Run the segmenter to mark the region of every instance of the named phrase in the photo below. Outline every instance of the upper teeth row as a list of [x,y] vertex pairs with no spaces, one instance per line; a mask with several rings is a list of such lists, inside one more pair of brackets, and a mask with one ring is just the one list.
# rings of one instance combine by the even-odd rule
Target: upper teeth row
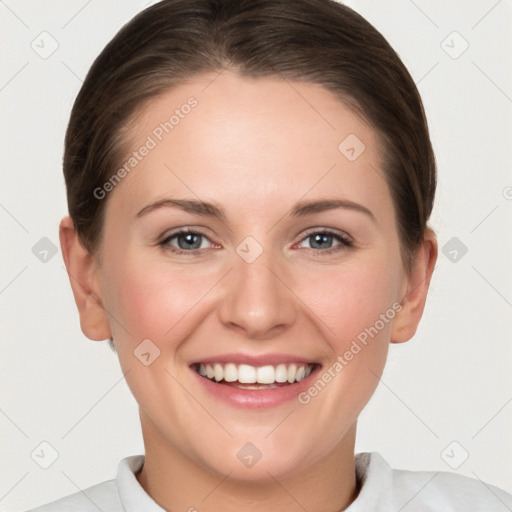
[[279,364],[275,366],[269,365],[261,367],[255,367],[244,364],[236,365],[232,363],[224,364],[214,363],[216,364],[200,364],[198,370],[199,374],[210,379],[214,379],[218,382],[222,380],[229,382],[252,383],[271,384],[275,382],[282,383],[287,382],[291,383],[298,382],[309,376],[314,366],[313,364],[299,365],[294,363],[288,364]]

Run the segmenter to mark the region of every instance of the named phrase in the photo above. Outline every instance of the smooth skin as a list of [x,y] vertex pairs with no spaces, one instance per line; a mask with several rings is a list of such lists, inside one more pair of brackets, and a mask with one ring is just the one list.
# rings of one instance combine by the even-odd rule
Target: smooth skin
[[[127,156],[142,145],[155,128],[193,95],[199,103],[108,195],[101,243],[97,254],[89,255],[79,241],[69,216],[60,224],[60,241],[84,334],[93,341],[114,338],[123,374],[139,406],[146,456],[145,465],[137,477],[144,489],[166,510],[253,511],[338,511],[347,507],[358,494],[353,460],[357,417],[375,390],[385,365],[389,344],[405,342],[413,336],[422,315],[437,254],[436,236],[429,228],[409,274],[402,263],[393,202],[381,168],[380,146],[375,131],[336,97],[320,86],[268,78],[249,79],[228,70],[221,74],[205,73],[149,101],[128,126]],[[207,394],[189,365],[224,353],[296,355],[321,364],[324,371],[349,348],[355,338],[398,302],[402,308],[326,387],[305,405],[293,400],[269,409],[240,409]],[[166,206],[137,217],[140,209],[166,198],[209,201],[226,211],[223,220]],[[347,206],[293,218],[290,213],[298,202],[340,198],[368,209],[371,214]],[[365,151],[354,161],[349,161],[337,147],[351,133],[365,144]],[[160,349],[160,356],[146,367],[133,352],[147,338]],[[205,233],[195,239],[199,254],[176,254],[172,250],[188,251],[185,236],[168,238],[185,227]],[[235,250],[250,235],[264,251],[250,264]],[[257,464],[248,469],[236,454],[249,441],[263,453]],[[351,246],[333,236],[316,245],[314,234],[328,228],[351,242]]]

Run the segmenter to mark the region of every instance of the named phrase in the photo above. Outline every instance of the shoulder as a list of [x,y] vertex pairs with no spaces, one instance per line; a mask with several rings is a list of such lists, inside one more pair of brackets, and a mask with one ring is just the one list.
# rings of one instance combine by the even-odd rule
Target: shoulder
[[[379,505],[385,504],[389,507],[406,512],[410,511],[421,512],[432,512],[440,510],[446,512],[463,510],[467,512],[485,511],[506,512],[512,510],[512,496],[504,491],[480,480],[445,471],[415,471],[392,469],[379,453],[374,452],[358,454],[356,458],[363,483],[360,494],[360,498],[370,494],[379,496]],[[380,510],[379,507],[371,510]]]
[[138,482],[136,476],[137,472],[141,469],[145,459],[145,455],[132,455],[121,460],[118,465],[116,478],[97,484],[75,493],[30,510],[26,512],[96,512],[100,511],[109,512],[124,512],[128,506],[133,510],[146,510],[163,511],[145,492]]
[[98,510],[102,510],[114,512],[122,512],[123,509],[118,497],[117,486],[115,480],[110,480],[95,485],[83,490],[30,510],[26,512],[67,512],[71,511],[82,512],[98,512]]
[[463,510],[467,512],[472,511],[510,511],[512,506],[512,496],[504,491],[480,480],[449,472],[393,470],[393,479],[397,489],[403,489],[405,493],[409,492],[410,500],[410,510],[440,510],[447,511]]

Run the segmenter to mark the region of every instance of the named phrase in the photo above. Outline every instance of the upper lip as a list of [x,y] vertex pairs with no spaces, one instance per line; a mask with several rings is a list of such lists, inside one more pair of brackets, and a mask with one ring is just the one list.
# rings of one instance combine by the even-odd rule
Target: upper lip
[[313,359],[309,359],[289,354],[252,354],[233,353],[229,354],[221,354],[214,356],[202,358],[192,363],[193,364],[216,364],[214,363],[223,364],[231,363],[238,364],[245,364],[250,366],[259,367],[269,365],[273,365],[273,366],[284,363],[309,364],[318,364]]

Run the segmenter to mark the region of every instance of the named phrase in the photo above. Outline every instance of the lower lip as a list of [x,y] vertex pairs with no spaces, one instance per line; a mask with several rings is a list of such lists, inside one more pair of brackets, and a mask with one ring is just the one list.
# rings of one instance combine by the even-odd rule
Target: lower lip
[[224,402],[230,405],[238,408],[257,409],[265,409],[279,406],[293,400],[297,400],[298,395],[303,392],[309,387],[312,380],[317,373],[320,367],[316,366],[308,377],[299,382],[285,386],[275,388],[261,389],[257,390],[243,389],[231,386],[215,383],[201,376],[192,367],[191,370],[199,381],[200,385],[205,389],[207,393]]

